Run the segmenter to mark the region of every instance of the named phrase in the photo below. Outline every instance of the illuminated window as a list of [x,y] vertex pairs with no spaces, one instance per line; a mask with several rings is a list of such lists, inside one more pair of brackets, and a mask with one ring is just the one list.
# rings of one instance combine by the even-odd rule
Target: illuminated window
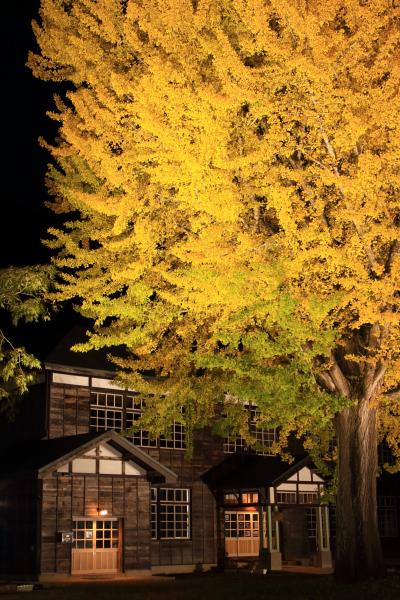
[[259,497],[258,492],[247,492],[241,494],[241,498],[242,504],[257,504],[259,499]]
[[259,538],[259,516],[257,512],[238,512],[240,511],[230,512],[226,511],[224,517],[224,530],[225,538]]
[[239,502],[239,495],[234,493],[225,493],[224,496],[224,503],[227,504],[238,504]]

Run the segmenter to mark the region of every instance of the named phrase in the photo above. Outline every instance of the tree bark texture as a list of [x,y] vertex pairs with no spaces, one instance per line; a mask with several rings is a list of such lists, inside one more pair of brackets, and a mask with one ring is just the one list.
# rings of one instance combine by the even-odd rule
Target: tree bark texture
[[383,577],[385,572],[377,520],[377,501],[376,482],[378,465],[377,452],[376,410],[370,407],[369,398],[363,397],[353,406],[344,410],[336,416],[336,430],[338,449],[338,488],[336,510],[336,519],[337,525],[336,544],[335,576],[338,581],[349,582],[370,577]]
[[336,545],[335,576],[338,581],[349,582],[370,577],[384,577],[385,571],[377,521],[377,485],[378,465],[377,416],[374,402],[379,392],[385,373],[385,365],[379,357],[379,349],[386,334],[386,329],[378,324],[356,331],[331,353],[328,370],[318,374],[319,384],[328,391],[339,394],[351,401],[351,405],[344,409],[336,415],[335,420],[338,460],[338,486],[336,504]]

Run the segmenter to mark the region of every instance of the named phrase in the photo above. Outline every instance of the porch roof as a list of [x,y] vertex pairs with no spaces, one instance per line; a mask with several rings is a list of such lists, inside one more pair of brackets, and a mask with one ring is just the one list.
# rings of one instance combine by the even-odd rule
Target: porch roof
[[307,456],[290,464],[284,461],[278,456],[266,456],[248,453],[241,454],[233,454],[220,463],[202,475],[202,479],[212,490],[223,489],[255,489],[275,485],[289,477],[303,466],[312,464],[311,459]]
[[120,451],[126,459],[134,461],[141,469],[149,475],[158,475],[165,482],[174,483],[177,479],[177,475],[171,470],[150,456],[138,447],[111,430],[104,432],[94,432],[72,436],[32,441],[5,450],[5,454],[0,457],[0,473],[11,475],[22,472],[37,472],[39,477],[96,446],[101,442],[109,444]]

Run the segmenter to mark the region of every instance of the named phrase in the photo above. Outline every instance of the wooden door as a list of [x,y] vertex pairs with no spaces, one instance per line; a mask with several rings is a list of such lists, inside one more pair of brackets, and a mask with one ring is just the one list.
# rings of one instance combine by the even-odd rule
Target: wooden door
[[106,573],[113,573],[118,572],[119,568],[120,533],[119,522],[115,519],[80,519],[73,521],[72,567],[71,568],[71,574]]
[[260,551],[259,532],[259,516],[258,512],[242,511],[225,511],[224,519],[225,523],[225,550],[228,557],[236,558],[250,556],[258,556]]

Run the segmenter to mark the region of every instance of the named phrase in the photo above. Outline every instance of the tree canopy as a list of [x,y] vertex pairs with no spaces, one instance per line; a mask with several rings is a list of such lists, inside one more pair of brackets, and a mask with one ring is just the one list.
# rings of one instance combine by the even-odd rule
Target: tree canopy
[[[60,279],[56,299],[75,299],[80,311],[94,320],[89,341],[81,350],[124,344],[132,352],[132,360],[116,361],[127,372],[123,381],[144,391],[165,393],[146,423],[158,427],[185,406],[184,419],[193,427],[215,416],[216,402],[224,402],[229,421],[243,424],[234,397],[258,403],[262,422],[304,432],[327,428],[335,415],[343,494],[337,506],[354,505],[346,540],[338,540],[356,556],[358,550],[372,569],[375,551],[366,549],[363,521],[371,522],[377,499],[366,501],[375,477],[376,411],[384,433],[399,457],[399,380],[400,70],[400,7],[390,0],[235,0],[199,1],[41,0],[40,23],[33,25],[40,51],[28,60],[35,76],[69,84],[69,90],[50,115],[60,123],[58,144],[48,148],[54,158],[47,177],[55,211],[67,213],[64,228],[49,230]],[[370,463],[368,483],[360,481],[364,460]],[[353,486],[360,490],[357,501],[350,498]],[[160,376],[149,383],[149,371]]]
[[[29,323],[48,319],[49,315],[44,296],[49,290],[54,270],[50,266],[11,267],[0,269],[0,310],[10,319],[13,326],[17,326],[21,322]],[[22,394],[28,390],[28,386],[34,379],[36,373],[41,365],[39,360],[22,346],[16,343],[13,337],[6,332],[7,326],[4,319],[5,327],[0,328],[0,409],[9,408],[13,404],[8,401],[16,394]]]

